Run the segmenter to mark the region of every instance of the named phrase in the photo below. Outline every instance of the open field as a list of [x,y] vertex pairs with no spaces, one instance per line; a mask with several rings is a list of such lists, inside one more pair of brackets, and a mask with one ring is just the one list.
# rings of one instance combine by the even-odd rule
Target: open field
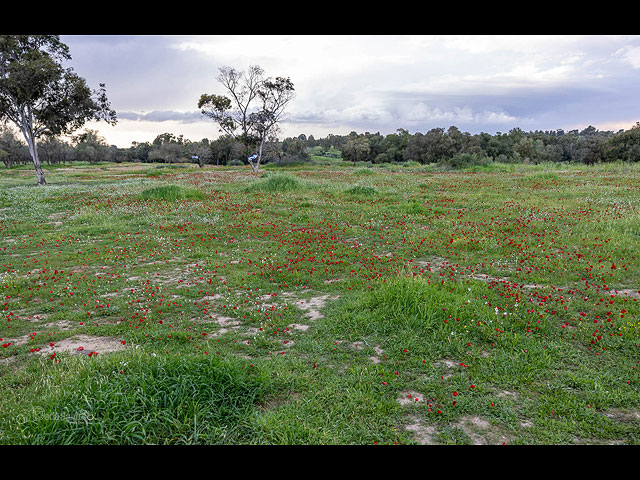
[[0,444],[640,444],[640,168],[636,165],[498,165],[451,173],[424,166],[354,167],[338,162],[282,169],[268,166],[256,177],[249,168],[144,164],[113,164],[45,167],[48,187],[36,187],[32,168],[0,170],[0,287],[2,291],[0,330]]

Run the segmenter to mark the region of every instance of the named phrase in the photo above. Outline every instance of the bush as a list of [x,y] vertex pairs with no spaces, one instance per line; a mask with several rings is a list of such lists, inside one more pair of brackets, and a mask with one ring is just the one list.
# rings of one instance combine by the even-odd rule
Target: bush
[[476,153],[471,154],[469,153],[459,153],[450,158],[446,159],[442,159],[439,161],[439,165],[456,169],[462,169],[473,166],[477,166],[486,165],[490,163],[490,159],[485,156],[479,155]]
[[404,162],[403,167],[407,168],[411,168],[420,167],[421,165],[419,162],[415,161],[406,161],[408,162]]
[[391,159],[388,154],[384,153],[381,153],[377,155],[373,161],[374,164],[387,163],[391,161]]

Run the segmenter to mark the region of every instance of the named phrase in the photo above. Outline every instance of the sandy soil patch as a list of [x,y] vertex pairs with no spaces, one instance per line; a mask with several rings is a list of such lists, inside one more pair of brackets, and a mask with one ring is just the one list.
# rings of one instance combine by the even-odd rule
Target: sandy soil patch
[[287,326],[290,328],[290,329],[302,331],[307,331],[310,327],[310,325],[302,324],[291,324]]
[[417,417],[413,417],[410,419],[414,422],[405,426],[405,429],[413,433],[414,439],[418,444],[423,445],[432,445],[438,443],[433,440],[437,432],[435,426],[428,426],[421,423]]
[[519,393],[505,390],[498,393],[497,396],[501,398],[505,397],[509,397],[515,399],[513,400],[517,399]]
[[455,426],[461,429],[472,441],[474,445],[491,445],[507,443],[510,439],[501,433],[499,429],[491,424],[486,420],[477,416],[466,416],[461,418],[459,422]]
[[608,412],[603,412],[603,415],[611,419],[622,422],[626,423],[631,422],[636,422],[640,420],[640,412],[636,411],[624,411],[619,409],[615,409]]
[[406,391],[402,392],[396,400],[400,405],[407,405],[419,403],[424,401],[424,396],[418,392],[414,391]]
[[443,368],[447,371],[441,375],[443,379],[449,378],[454,375],[450,371],[456,367],[460,366],[460,363],[447,359],[442,359],[432,364],[436,367]]
[[628,288],[624,289],[617,290],[615,289],[609,290],[608,294],[619,296],[627,296],[635,298],[640,298],[640,290],[636,290]]
[[377,364],[381,362],[381,360],[378,355],[382,355],[384,351],[378,346],[374,346],[374,351],[375,351],[377,355],[375,356],[370,356],[369,359],[375,364]]
[[89,355],[93,352],[100,354],[123,350],[127,347],[120,341],[111,337],[103,337],[84,335],[77,335],[66,339],[55,342],[53,342],[53,346],[48,346],[40,350],[39,354],[47,354],[65,352],[77,354]]
[[72,329],[75,325],[71,322],[67,320],[56,321],[58,322],[49,323],[45,324],[44,327],[49,328],[54,328],[57,330],[64,331]]
[[325,305],[328,300],[335,300],[339,298],[338,294],[334,296],[328,295],[321,295],[323,296],[314,297],[308,300],[299,300],[295,302],[295,305],[302,310],[306,311],[305,315],[311,320],[315,320],[320,319],[325,317],[320,311]]

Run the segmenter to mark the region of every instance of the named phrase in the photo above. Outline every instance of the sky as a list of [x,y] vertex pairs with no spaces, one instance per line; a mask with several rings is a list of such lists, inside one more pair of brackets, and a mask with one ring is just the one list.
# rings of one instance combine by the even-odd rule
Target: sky
[[352,131],[390,134],[402,128],[412,133],[455,126],[464,132],[493,134],[519,128],[525,131],[583,129],[590,125],[600,130],[630,129],[640,118],[640,36],[617,35],[493,35],[409,36],[393,35],[261,35],[253,36],[119,35],[61,35],[61,40],[69,46],[72,59],[67,63],[95,89],[105,82],[108,97],[119,118],[116,126],[91,121],[84,126],[98,131],[111,145],[127,148],[134,142],[150,141],[165,131],[195,141],[219,137],[217,124],[202,115],[196,105],[201,94],[226,94],[216,78],[222,65],[245,71],[252,65],[260,65],[268,76],[290,77],[296,92],[279,138],[305,135],[320,138],[330,134],[345,135]]

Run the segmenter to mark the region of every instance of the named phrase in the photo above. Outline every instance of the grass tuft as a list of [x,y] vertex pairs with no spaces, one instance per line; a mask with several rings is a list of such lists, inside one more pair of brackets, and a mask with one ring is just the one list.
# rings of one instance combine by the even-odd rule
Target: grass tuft
[[205,194],[199,190],[193,188],[189,188],[178,185],[168,185],[166,186],[155,187],[145,190],[141,193],[141,198],[146,199],[164,200],[171,201],[189,199],[205,199]]
[[61,388],[46,401],[21,416],[21,427],[28,444],[214,444],[243,441],[249,441],[246,422],[265,390],[265,383],[250,375],[238,365],[215,358],[163,357],[146,356],[123,364],[110,361],[84,369],[72,383]]
[[267,173],[259,180],[251,184],[246,190],[254,192],[258,191],[275,193],[280,192],[286,192],[296,190],[303,187],[303,183],[295,176],[284,173]]
[[377,194],[377,190],[373,187],[357,185],[345,191],[350,195],[363,196],[369,196]]

